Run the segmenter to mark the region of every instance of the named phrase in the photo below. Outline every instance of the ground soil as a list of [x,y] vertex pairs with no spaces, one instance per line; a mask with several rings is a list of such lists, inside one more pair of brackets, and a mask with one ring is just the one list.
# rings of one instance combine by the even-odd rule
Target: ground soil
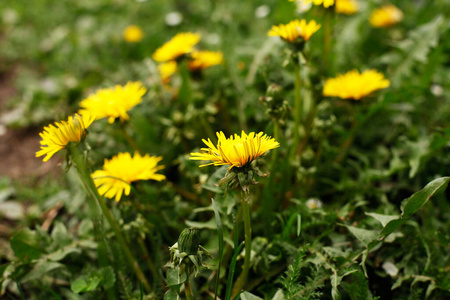
[[[25,179],[31,177],[40,177],[54,172],[59,168],[55,165],[59,163],[58,158],[53,159],[46,163],[43,163],[41,158],[36,158],[35,154],[39,149],[39,143],[40,139],[39,134],[42,128],[22,128],[18,129],[9,127],[0,122],[0,176],[7,176],[13,179]],[[0,74],[0,118],[6,109],[6,102],[17,95],[17,91],[14,87],[14,79],[17,73],[17,68]]]

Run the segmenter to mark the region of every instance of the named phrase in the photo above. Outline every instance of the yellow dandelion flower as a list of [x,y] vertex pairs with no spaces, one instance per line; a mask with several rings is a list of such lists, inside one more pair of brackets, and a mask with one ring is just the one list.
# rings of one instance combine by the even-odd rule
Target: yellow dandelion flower
[[370,17],[370,22],[373,27],[388,27],[394,25],[398,23],[403,19],[403,15],[402,11],[395,6],[393,5],[386,5],[374,11],[373,11]]
[[131,189],[130,184],[135,181],[152,179],[158,181],[164,180],[166,177],[161,174],[156,174],[157,171],[162,169],[165,167],[156,165],[162,160],[162,157],[151,156],[147,154],[143,156],[136,152],[132,158],[130,153],[120,153],[109,160],[105,159],[104,162],[103,169],[95,171],[91,176],[92,177],[100,195],[119,201],[123,194],[129,195]]
[[80,102],[80,113],[82,114],[88,112],[96,115],[96,119],[100,119],[108,117],[108,122],[113,123],[116,118],[120,118],[122,121],[130,119],[127,113],[133,107],[142,102],[142,96],[146,93],[147,89],[143,86],[141,82],[137,81],[138,82],[129,82],[124,86],[117,85],[112,88],[99,89],[96,93],[90,95],[85,99]]
[[141,41],[143,37],[143,32],[138,26],[134,25],[130,25],[125,28],[123,32],[123,36],[124,40],[130,43],[133,43]]
[[212,143],[210,139],[206,140],[202,140],[209,148],[201,148],[202,153],[191,153],[190,160],[211,160],[211,163],[200,165],[200,167],[211,165],[217,166],[226,165],[230,165],[229,170],[235,167],[241,167],[245,166],[272,149],[279,147],[280,145],[275,139],[268,136],[262,132],[257,133],[252,132],[247,135],[243,130],[240,137],[237,133],[227,138],[223,132],[217,132],[218,142],[217,147]]
[[49,160],[55,153],[65,148],[71,142],[80,142],[87,136],[87,129],[95,119],[95,117],[88,113],[81,115],[75,114],[74,117],[70,116],[67,121],[55,122],[56,127],[51,124],[44,128],[43,132],[39,134],[42,139],[40,142],[41,146],[41,150],[36,153],[36,158],[45,155],[47,156],[42,160],[45,162]]
[[337,77],[326,80],[323,90],[323,96],[338,97],[342,99],[351,99],[358,100],[377,90],[389,87],[390,81],[384,78],[383,74],[379,73],[375,70],[366,70],[360,74],[357,70],[353,70],[345,74],[338,75]]
[[[330,7],[330,6],[334,5],[335,1],[336,0],[303,0],[304,5],[306,5],[312,2],[315,5],[322,5],[326,8]],[[292,2],[297,1],[295,0],[288,0]]]
[[196,71],[208,68],[212,66],[218,65],[222,63],[223,61],[223,55],[221,52],[209,51],[196,51],[191,54],[191,56],[192,60],[189,61],[188,66],[189,70],[194,71]]
[[308,23],[307,24],[305,18],[300,21],[297,19],[292,21],[285,25],[281,24],[278,26],[272,26],[272,29],[268,32],[268,36],[279,36],[284,40],[288,42],[293,42],[300,37],[304,39],[304,41],[308,41],[312,35],[320,29],[321,25],[317,24],[315,20],[313,20]]
[[355,14],[358,10],[359,8],[358,3],[354,0],[336,0],[336,12],[339,13],[349,15]]
[[163,83],[167,84],[170,80],[171,76],[177,71],[177,65],[176,61],[171,61],[163,63],[159,65],[158,66],[158,70]]
[[201,35],[197,33],[186,32],[188,33],[180,33],[175,36],[169,41],[164,44],[154,52],[153,56],[152,56],[154,60],[160,62],[164,62],[174,60],[183,55],[189,53],[193,51],[193,47],[200,41]]

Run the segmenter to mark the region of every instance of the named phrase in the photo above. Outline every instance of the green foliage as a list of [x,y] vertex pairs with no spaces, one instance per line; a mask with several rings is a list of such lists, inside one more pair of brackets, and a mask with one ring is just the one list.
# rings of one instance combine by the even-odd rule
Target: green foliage
[[[98,89],[140,80],[148,90],[140,104],[129,111],[130,120],[122,124],[96,120],[89,129],[87,162],[92,171],[101,169],[104,160],[120,152],[140,152],[163,157],[165,181],[133,181],[130,195],[123,195],[120,203],[105,198],[109,210],[152,290],[147,292],[130,265],[113,229],[102,218],[93,218],[84,189],[74,169],[63,172],[56,156],[23,178],[0,177],[0,299],[184,299],[187,276],[168,266],[170,251],[185,226],[200,228],[199,241],[213,256],[190,282],[197,299],[404,299],[450,299],[449,251],[450,237],[449,169],[450,129],[449,5],[446,0],[399,0],[394,2],[404,13],[403,21],[389,28],[372,28],[369,23],[370,13],[385,1],[359,1],[360,11],[353,15],[335,14],[319,5],[299,15],[293,1],[201,1],[47,0],[35,1],[17,0],[0,7],[0,77],[15,90],[11,97],[0,103],[0,139],[14,126],[34,132],[53,121],[59,121],[78,111],[80,101]],[[256,160],[255,165],[270,176],[249,187],[252,246],[248,279],[241,292],[232,289],[243,270],[245,254],[242,197],[238,191],[217,186],[230,166],[197,167],[203,162],[189,160],[189,153],[199,152],[208,138],[216,145],[216,131],[223,131],[227,136],[243,131],[265,132],[278,140],[281,147]],[[176,34],[189,31],[202,34],[198,49],[223,51],[225,62],[193,76],[183,62],[168,84],[162,84],[152,52]],[[357,101],[322,96],[326,79],[351,70],[378,69],[392,84]],[[266,37],[270,26],[288,22],[294,18],[314,19],[322,26],[300,53],[278,38]],[[121,31],[130,24],[137,24],[145,34],[139,43],[125,43]],[[296,116],[293,108],[296,95],[294,70],[299,67],[301,114]],[[331,50],[328,58],[324,50],[327,15],[331,17]],[[35,151],[20,137],[6,152]],[[11,141],[0,140],[0,151]],[[236,177],[243,182],[248,180],[240,173]],[[0,84],[0,95],[8,95]],[[298,131],[299,146],[293,142]]]

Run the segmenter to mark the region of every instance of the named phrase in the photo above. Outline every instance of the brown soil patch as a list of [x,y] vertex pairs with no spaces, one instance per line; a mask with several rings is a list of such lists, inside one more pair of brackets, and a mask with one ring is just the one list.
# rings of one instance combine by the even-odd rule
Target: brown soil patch
[[[41,158],[36,158],[35,153],[39,150],[40,146],[39,142],[40,140],[39,133],[41,129],[37,128],[11,129],[0,123],[0,176],[7,176],[14,179],[20,179],[28,177],[39,177],[59,168],[54,168],[59,161],[56,157],[44,164]],[[17,92],[14,87],[13,83],[16,71],[12,70],[6,73],[0,74],[0,115],[4,110],[5,104],[7,100],[12,98]]]

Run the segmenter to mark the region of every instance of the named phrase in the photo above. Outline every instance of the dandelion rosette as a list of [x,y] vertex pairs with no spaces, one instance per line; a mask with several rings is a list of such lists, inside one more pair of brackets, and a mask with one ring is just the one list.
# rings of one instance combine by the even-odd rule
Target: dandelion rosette
[[270,31],[268,32],[268,36],[278,36],[287,42],[294,43],[301,37],[304,41],[308,41],[312,35],[320,29],[321,25],[317,24],[315,20],[311,20],[308,24],[304,18],[300,21],[297,19],[293,20],[287,24],[281,24],[278,26],[274,25]]
[[51,124],[43,128],[45,129],[39,134],[42,139],[40,142],[41,146],[41,150],[36,153],[36,158],[45,155],[47,156],[42,160],[45,162],[49,160],[55,153],[67,147],[69,143],[77,143],[83,141],[87,134],[87,129],[95,119],[94,115],[87,113],[81,115],[77,114],[70,116],[67,121],[55,122],[55,126]]
[[[335,1],[336,0],[303,0],[303,4],[306,5],[312,2],[315,5],[322,5],[326,8],[330,7],[330,6],[334,5]],[[298,0],[288,0],[292,2],[296,1]]]
[[158,69],[161,79],[162,80],[164,84],[168,84],[172,75],[176,72],[178,67],[176,61],[169,61],[158,65]]
[[136,152],[132,158],[130,153],[120,153],[109,160],[105,159],[103,169],[95,171],[91,176],[100,194],[108,198],[115,198],[116,201],[120,201],[122,194],[129,195],[131,188],[130,186],[132,182],[140,180],[148,180],[150,179],[158,181],[164,180],[166,177],[161,174],[157,174],[156,172],[164,168],[164,166],[158,166],[158,162],[162,161],[162,157],[151,156],[147,154],[143,156]]
[[154,52],[153,56],[152,56],[155,61],[160,62],[164,62],[172,60],[175,60],[181,56],[189,53],[193,51],[193,47],[199,42],[201,38],[201,34],[188,32],[186,33],[180,33],[175,36],[169,41],[164,44]]
[[143,32],[138,26],[134,25],[130,25],[125,28],[123,32],[123,37],[126,42],[133,43],[141,41],[143,37]]
[[373,27],[388,27],[396,24],[400,22],[403,18],[403,14],[401,10],[395,6],[390,4],[391,5],[386,5],[377,10],[373,11],[370,17],[370,22]]
[[221,52],[211,51],[196,51],[191,54],[192,59],[188,62],[188,66],[189,70],[194,72],[197,71],[221,64],[223,61],[223,55]]
[[354,0],[336,0],[336,12],[339,13],[349,15],[355,14],[359,9],[358,3]]
[[90,95],[85,99],[80,102],[80,113],[83,114],[87,112],[96,115],[96,119],[108,118],[108,123],[113,123],[116,118],[120,118],[121,121],[126,121],[130,118],[127,112],[133,107],[142,102],[142,96],[146,93],[147,89],[143,86],[141,82],[137,81],[138,82],[129,82],[124,86],[117,85],[112,88],[106,88],[97,90],[96,93]]
[[323,96],[338,97],[342,99],[351,99],[358,100],[366,96],[377,90],[389,87],[390,81],[384,78],[383,74],[379,73],[375,70],[367,70],[361,73],[356,70],[353,70],[348,73],[339,75],[335,78],[328,79],[325,83],[323,90]]

